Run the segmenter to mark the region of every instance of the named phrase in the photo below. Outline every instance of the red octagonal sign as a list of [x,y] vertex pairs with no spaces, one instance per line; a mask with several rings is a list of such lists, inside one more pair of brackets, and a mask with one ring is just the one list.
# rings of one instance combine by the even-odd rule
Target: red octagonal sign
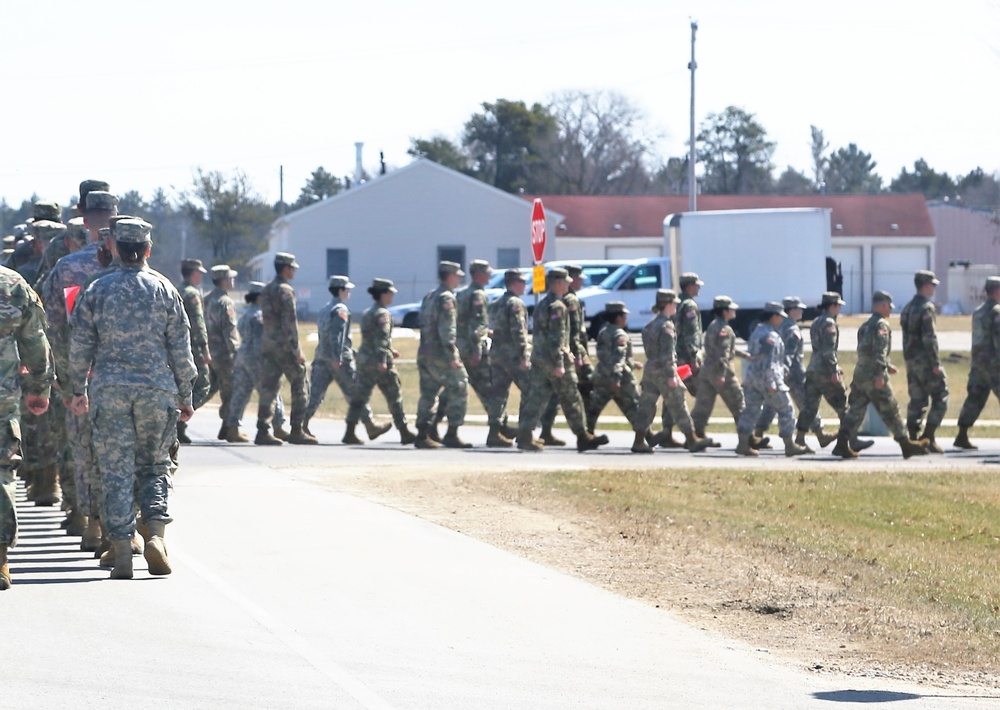
[[531,244],[535,263],[540,263],[543,259],[546,242],[546,230],[545,213],[541,199],[536,198],[534,201],[531,219]]

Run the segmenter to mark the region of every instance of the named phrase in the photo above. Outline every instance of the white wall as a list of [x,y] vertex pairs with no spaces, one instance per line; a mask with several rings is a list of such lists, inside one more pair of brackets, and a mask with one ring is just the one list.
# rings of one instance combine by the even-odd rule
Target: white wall
[[561,237],[557,238],[559,258],[563,260],[576,259],[583,260],[624,259],[659,257],[664,255],[664,237],[657,237]]
[[843,290],[842,297],[846,304],[842,310],[846,313],[863,312],[864,295],[864,274],[863,249],[861,245],[843,246],[835,245],[832,249],[834,260],[840,264],[843,277]]

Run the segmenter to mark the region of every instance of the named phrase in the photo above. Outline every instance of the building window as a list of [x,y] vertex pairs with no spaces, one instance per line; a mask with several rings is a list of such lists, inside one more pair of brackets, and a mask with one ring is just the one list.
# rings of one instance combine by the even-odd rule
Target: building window
[[327,277],[335,275],[349,275],[349,254],[347,249],[327,249]]
[[465,246],[438,246],[438,261],[451,261],[460,264],[464,270],[467,270],[466,255]]
[[497,253],[497,257],[496,268],[505,270],[521,266],[520,261],[520,248],[498,248]]

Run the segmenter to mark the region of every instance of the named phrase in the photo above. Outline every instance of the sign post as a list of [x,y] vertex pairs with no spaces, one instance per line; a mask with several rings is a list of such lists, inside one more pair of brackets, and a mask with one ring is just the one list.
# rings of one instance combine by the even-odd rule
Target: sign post
[[532,251],[534,259],[533,280],[533,294],[544,293],[546,289],[545,278],[545,270],[542,264],[546,242],[546,222],[544,209],[541,199],[535,198],[531,218],[531,230],[530,234]]

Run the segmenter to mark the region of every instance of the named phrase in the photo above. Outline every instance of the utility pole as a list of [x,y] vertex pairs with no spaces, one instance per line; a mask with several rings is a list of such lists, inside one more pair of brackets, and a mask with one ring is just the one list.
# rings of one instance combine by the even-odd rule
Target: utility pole
[[697,21],[691,21],[691,60],[688,65],[691,75],[690,104],[690,135],[689,139],[690,147],[688,170],[689,194],[689,211],[697,211],[697,185],[695,176],[696,158],[695,108],[695,71],[697,67],[695,59],[695,39],[698,26]]
[[280,216],[285,216],[284,188],[283,165],[279,167],[279,206]]

